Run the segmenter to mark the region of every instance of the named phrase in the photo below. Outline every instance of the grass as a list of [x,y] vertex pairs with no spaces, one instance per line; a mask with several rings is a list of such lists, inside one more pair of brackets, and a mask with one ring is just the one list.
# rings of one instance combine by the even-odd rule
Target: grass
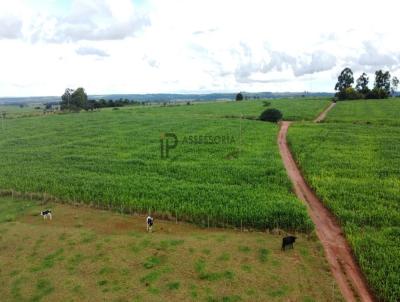
[[[400,154],[400,127],[393,126],[391,121],[389,125],[363,125],[343,123],[329,123],[321,125],[302,124],[294,124],[289,130],[289,140],[291,148],[309,183],[327,206],[338,218],[352,247],[358,261],[370,284],[375,291],[378,297],[384,301],[399,301],[400,295],[400,184],[399,180]],[[374,103],[366,100],[360,107],[351,112],[359,112],[360,116],[354,116],[354,121],[381,121],[381,110],[386,112],[389,117],[398,114],[397,104],[393,101],[381,101],[382,108],[373,110],[366,114],[362,113]],[[345,105],[338,104],[337,108],[341,110],[347,106],[357,106],[357,102],[349,102]],[[341,111],[332,111],[333,116]],[[392,104],[389,108],[384,106]]]
[[[13,118],[18,118],[22,117],[35,116],[42,115],[43,113],[43,109],[34,109],[39,105],[31,104],[21,108],[19,105],[0,105],[0,113],[6,112],[6,119]],[[1,117],[0,115],[0,119],[1,121]]]
[[365,124],[392,125],[400,126],[400,98],[391,99],[379,100],[367,100],[345,101],[339,101],[337,104],[328,115],[326,121],[329,122],[343,122]]
[[[246,227],[262,229],[279,227],[286,230],[309,231],[313,228],[305,207],[293,194],[276,145],[277,126],[269,123],[235,118],[223,118],[227,115],[237,117],[240,112],[246,115],[258,114],[263,110],[262,101],[213,103],[167,107],[128,107],[117,111],[107,110],[86,113],[10,119],[6,130],[0,131],[0,150],[2,154],[0,165],[0,188],[4,190],[16,190],[29,196],[30,192],[42,194],[42,199],[53,197],[72,203],[84,203],[103,208],[112,208],[122,212],[149,212],[166,217],[193,222],[201,225]],[[271,100],[271,105],[282,110],[288,118],[307,119],[313,117],[326,106],[327,100]],[[181,142],[172,150],[168,159],[160,159],[160,133],[175,132]],[[230,144],[182,144],[183,138],[191,136],[220,136],[234,138]],[[81,229],[82,223],[78,218],[74,225]]]
[[[15,222],[0,222],[0,294],[3,301],[95,300],[120,301],[156,301],[165,300],[188,301],[261,301],[268,297],[268,301],[302,301],[309,296],[315,301],[342,301],[318,242],[308,240],[301,233],[295,249],[284,253],[280,251],[280,236],[257,232],[244,232],[216,229],[202,229],[192,225],[156,220],[154,233],[147,233],[143,224],[145,217],[119,215],[104,211],[58,204],[46,204],[53,209],[54,216],[53,221],[45,221],[36,214],[43,206],[20,207],[20,203],[31,202],[11,200],[0,198],[0,205],[7,203],[7,209],[14,208],[16,215]],[[82,234],[96,234],[90,242],[82,243]],[[78,229],[73,226],[77,216],[83,221],[83,226]],[[131,245],[142,247],[140,251],[132,254]],[[30,270],[49,262],[53,263],[40,270]],[[268,254],[268,261],[260,261],[260,254]],[[244,245],[250,249],[245,253],[240,250]],[[77,242],[75,246],[68,246],[69,241]],[[34,248],[37,252],[33,257],[29,256]],[[210,255],[205,255],[202,250],[210,250]],[[307,257],[301,256],[305,249],[308,253]],[[167,250],[159,248],[167,245]]]
[[241,117],[254,119],[259,117],[262,111],[268,108],[275,108],[281,111],[285,120],[310,121],[314,119],[329,103],[329,99],[316,99],[298,98],[296,99],[272,99],[267,101],[271,104],[267,107],[263,105],[265,100],[255,100],[235,102],[233,101],[200,103],[190,106],[185,105],[165,107],[137,107],[130,110],[136,110],[136,112],[157,114],[161,112],[164,114],[204,116],[219,118],[236,118]]

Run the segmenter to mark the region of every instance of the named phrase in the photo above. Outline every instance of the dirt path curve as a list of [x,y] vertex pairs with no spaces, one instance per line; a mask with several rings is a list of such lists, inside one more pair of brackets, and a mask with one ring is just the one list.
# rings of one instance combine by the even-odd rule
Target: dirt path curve
[[328,107],[313,121],[316,123],[318,123],[324,120],[327,114],[336,104],[337,103],[332,102],[329,107]]
[[[306,202],[309,214],[315,225],[317,235],[322,244],[333,275],[335,278],[346,301],[374,301],[373,295],[369,291],[366,281],[352,254],[351,249],[346,240],[335,218],[325,207],[306,182],[293,158],[286,140],[287,132],[291,122],[282,122],[278,138],[278,144],[281,156],[289,177],[293,184],[295,192],[298,198]],[[315,121],[321,121],[326,114],[334,105],[330,105],[320,116],[318,116],[323,118]]]

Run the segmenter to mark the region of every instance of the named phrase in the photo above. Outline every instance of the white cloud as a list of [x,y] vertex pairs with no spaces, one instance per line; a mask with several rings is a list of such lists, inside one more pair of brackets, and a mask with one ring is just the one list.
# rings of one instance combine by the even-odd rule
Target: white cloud
[[362,6],[349,1],[285,0],[279,1],[245,0],[230,1],[164,0],[89,0],[53,1],[14,0],[0,2],[0,67],[0,95],[40,95],[59,94],[68,86],[84,86],[91,94],[149,92],[268,90],[272,91],[333,90],[335,79],[342,68],[349,65],[356,73],[364,71],[371,73],[380,67],[398,74],[400,67],[400,44],[397,37],[397,2],[389,0],[383,0],[377,5],[372,0],[364,1]]
[[14,39],[18,38],[22,36],[22,31],[21,33],[22,27],[22,19],[21,21],[18,17],[12,16],[1,16],[0,19],[0,25],[1,23],[0,30],[0,39]]
[[110,56],[104,51],[103,50],[92,47],[79,47],[76,51],[77,54],[82,55],[92,55],[100,57],[106,57]]

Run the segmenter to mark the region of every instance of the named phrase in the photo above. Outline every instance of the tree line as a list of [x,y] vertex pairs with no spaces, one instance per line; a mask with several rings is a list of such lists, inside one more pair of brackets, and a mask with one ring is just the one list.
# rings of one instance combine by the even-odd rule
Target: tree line
[[107,100],[103,99],[96,100],[90,99],[89,100],[84,88],[80,87],[75,90],[67,88],[64,93],[61,97],[61,110],[69,110],[74,111],[87,110],[85,111],[92,110],[101,108],[114,107],[121,107],[127,105],[144,105],[147,103],[133,100],[125,99],[120,98],[119,100]]
[[353,89],[354,79],[353,73],[350,68],[346,67],[340,74],[338,77],[338,80],[335,86],[335,90],[336,91],[335,97],[340,100],[369,99],[384,99],[390,96],[395,96],[398,88],[399,82],[398,78],[395,76],[392,78],[389,71],[384,72],[381,70],[375,71],[375,79],[374,84],[372,89],[369,88],[369,79],[366,73],[362,73],[356,81],[355,87]]

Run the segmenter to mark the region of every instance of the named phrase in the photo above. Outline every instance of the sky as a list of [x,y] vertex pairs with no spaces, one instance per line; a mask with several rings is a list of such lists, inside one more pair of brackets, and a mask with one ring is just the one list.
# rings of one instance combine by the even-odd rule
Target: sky
[[321,91],[332,92],[339,73],[345,67],[351,67],[356,78],[363,72],[368,72],[372,87],[375,69],[390,70],[392,75],[400,76],[399,4],[390,0],[370,1],[310,0],[91,0],[5,0],[0,2],[0,96],[38,96],[61,95],[66,88],[84,87],[88,94],[137,93],[208,93],[212,92],[265,91],[282,92],[293,91]]

